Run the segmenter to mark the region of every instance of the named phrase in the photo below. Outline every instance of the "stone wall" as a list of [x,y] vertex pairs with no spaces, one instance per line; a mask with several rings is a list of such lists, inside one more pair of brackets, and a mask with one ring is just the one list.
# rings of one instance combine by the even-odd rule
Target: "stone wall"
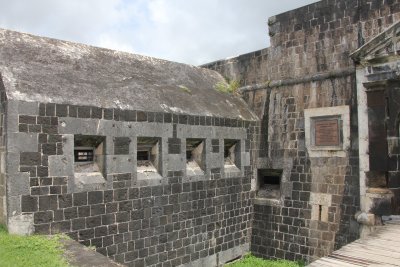
[[[260,131],[252,156],[255,168],[283,169],[281,189],[282,197],[279,201],[259,201],[255,198],[253,229],[251,248],[252,252],[260,256],[278,258],[311,260],[325,255],[358,237],[358,225],[353,218],[354,214],[359,208],[359,186],[357,106],[357,99],[354,63],[348,55],[396,21],[400,19],[400,1],[365,1],[339,0],[331,1],[325,0],[272,17],[268,21],[271,40],[271,47],[235,58],[214,62],[203,66],[219,71],[229,79],[241,79],[243,97],[261,120]],[[306,145],[304,111],[311,108],[326,108],[345,106],[350,109],[350,145],[343,156],[334,156],[312,157]],[[317,207],[324,216],[314,217]],[[322,200],[327,196],[331,201]]]
[[[353,76],[347,76],[340,79],[288,86],[266,90],[267,96],[263,96],[269,101],[259,100],[266,105],[268,110],[263,115],[262,123],[269,125],[261,128],[269,130],[263,134],[268,141],[261,139],[260,143],[265,146],[260,148],[256,168],[280,169],[287,170],[286,181],[281,186],[281,190],[284,194],[278,204],[271,201],[261,202],[255,199],[253,228],[251,249],[256,255],[273,258],[284,258],[292,260],[311,259],[325,255],[331,252],[334,248],[339,247],[357,238],[358,234],[358,225],[352,218],[358,210],[359,202],[358,158],[357,141],[357,119],[355,89]],[[310,157],[305,142],[305,125],[304,110],[311,108],[329,107],[333,101],[338,106],[350,106],[352,111],[351,124],[352,137],[351,147],[346,153],[346,157]],[[326,218],[313,216],[313,207],[326,204]],[[328,195],[331,200],[329,204],[321,203],[313,199]],[[245,99],[253,99],[261,91],[250,91],[245,94]],[[317,89],[323,87],[326,93],[320,94]]]
[[6,129],[5,128],[5,114],[6,106],[5,108],[6,98],[2,82],[0,82],[0,138],[0,224],[6,224],[6,219],[7,215],[6,210],[6,178],[4,166],[5,166],[5,153],[6,149],[5,144],[6,143],[5,138]]
[[[95,246],[99,252],[129,266],[173,266],[192,264],[213,266],[234,259],[249,250],[252,211],[250,147],[250,140],[258,123],[225,118],[181,115],[58,104],[10,101],[8,105],[9,112],[8,144],[11,149],[7,155],[7,176],[10,188],[8,209],[10,216],[8,224],[12,231],[45,234],[65,233],[83,244]],[[105,144],[104,155],[105,169],[103,181],[92,183],[88,180],[78,178],[74,164],[74,140],[79,135],[102,136]],[[144,178],[137,173],[136,145],[139,137],[159,138],[161,167],[157,176]],[[204,139],[205,163],[202,175],[188,176],[186,170],[186,138]],[[237,167],[233,170],[224,166],[224,143],[226,139],[237,140]]]
[[267,69],[268,65],[268,60],[269,48],[256,51],[233,58],[212,62],[204,65],[201,67],[212,69],[218,71],[221,75],[227,79],[240,81],[241,85],[249,85],[263,82],[268,80],[268,73]]
[[400,19],[400,3],[396,0],[374,0],[370,1],[364,0],[357,1],[343,0],[325,0],[271,17],[268,22],[271,39],[271,46],[267,48],[230,59],[217,61],[202,66],[216,70],[229,79],[240,79],[243,86],[256,83],[261,84],[276,80],[298,78],[316,73],[355,67],[349,55],[366,42]]

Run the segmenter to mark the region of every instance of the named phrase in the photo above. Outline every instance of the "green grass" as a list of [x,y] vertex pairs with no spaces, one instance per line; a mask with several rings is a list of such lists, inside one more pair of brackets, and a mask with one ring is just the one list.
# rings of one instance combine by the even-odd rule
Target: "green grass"
[[4,225],[0,225],[0,267],[66,267],[70,266],[62,256],[63,251],[59,242],[59,237],[48,238],[50,237],[32,235],[34,236],[25,236],[9,235]]
[[301,263],[300,263],[282,260],[266,260],[259,258],[256,257],[250,254],[246,255],[242,259],[229,264],[224,265],[227,267],[301,267],[305,265]]

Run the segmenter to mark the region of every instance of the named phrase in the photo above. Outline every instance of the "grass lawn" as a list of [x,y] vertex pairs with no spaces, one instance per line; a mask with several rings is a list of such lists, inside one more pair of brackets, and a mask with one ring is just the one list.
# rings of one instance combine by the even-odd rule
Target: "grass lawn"
[[224,267],[301,267],[305,265],[301,263],[300,263],[282,260],[266,260],[259,258],[256,257],[250,254],[246,255],[242,259],[232,263],[224,265],[226,266]]
[[66,261],[62,257],[62,250],[57,236],[51,238],[43,236],[20,236],[8,234],[6,228],[0,224],[0,267],[67,267],[69,266]]

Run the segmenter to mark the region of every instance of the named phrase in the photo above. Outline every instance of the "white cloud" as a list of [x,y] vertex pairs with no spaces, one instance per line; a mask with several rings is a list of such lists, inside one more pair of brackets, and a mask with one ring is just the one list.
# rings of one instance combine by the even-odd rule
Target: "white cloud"
[[284,0],[276,1],[254,0],[116,0],[38,0],[34,1],[24,0],[0,0],[2,8],[2,15],[0,19],[0,27],[51,37],[148,55],[186,63],[199,64],[260,49],[268,45],[267,24],[267,18],[284,11],[310,3],[316,0]]

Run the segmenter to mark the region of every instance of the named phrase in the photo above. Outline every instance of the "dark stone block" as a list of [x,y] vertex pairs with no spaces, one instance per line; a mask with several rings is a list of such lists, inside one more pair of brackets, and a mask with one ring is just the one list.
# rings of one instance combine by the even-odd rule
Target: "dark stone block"
[[[108,230],[110,235],[116,235],[118,232],[118,228],[116,224],[112,224],[114,225],[110,225],[108,226]],[[116,243],[116,241],[113,242]]]
[[54,185],[56,186],[50,186],[50,194],[53,195],[57,195],[62,194],[62,187],[58,185]]
[[[53,185],[66,185],[67,183],[67,182],[65,177],[54,177],[53,180]],[[72,200],[72,197],[70,194],[71,198]]]
[[78,109],[78,118],[90,118],[91,116],[91,107],[85,106],[79,106]]
[[57,153],[57,151],[56,144],[52,144],[48,143],[46,144],[42,144],[42,153],[46,155],[56,155]]
[[73,196],[73,205],[76,206],[83,206],[88,204],[88,194],[87,192],[83,192],[81,193],[74,193]]
[[73,231],[80,230],[84,229],[85,227],[85,218],[76,218],[78,219],[73,219],[72,222],[72,229]]
[[163,113],[155,113],[155,122],[162,123],[163,123]]
[[[30,185],[31,187],[38,186],[39,186],[39,179],[37,178],[31,178],[30,181]],[[29,177],[34,177],[35,175],[32,176],[32,175]]]
[[31,195],[48,195],[49,193],[49,187],[47,186],[41,186],[37,187],[32,187],[31,190]]
[[98,119],[102,119],[102,109],[97,107],[92,107],[91,110],[91,118]]
[[79,240],[88,240],[94,237],[94,229],[88,229],[80,231],[79,232]]
[[128,189],[116,189],[118,190],[114,190],[114,200],[116,201],[120,201],[127,200],[128,198]]
[[90,206],[91,212],[91,216],[99,215],[104,214],[105,214],[105,205],[103,204],[96,204],[98,205],[94,205]]
[[200,116],[199,121],[199,122],[201,126],[205,126],[206,124],[206,120],[204,116]]
[[113,109],[103,109],[103,118],[106,120],[112,120],[113,118]]
[[24,212],[34,212],[38,210],[38,202],[37,197],[29,196],[22,196],[21,199],[21,211]]
[[49,235],[50,233],[50,224],[42,224],[38,225],[35,225],[35,232],[36,234],[45,235]]
[[69,105],[68,110],[69,108],[69,117],[76,117],[74,118],[78,117],[78,108],[77,106]]
[[26,124],[19,124],[19,132],[28,132],[28,125]]
[[63,233],[70,232],[71,224],[71,222],[69,221],[64,221],[60,222],[57,222],[51,223],[51,232],[52,234]]
[[[136,259],[137,259],[138,255],[138,253],[137,252],[129,251],[131,252],[127,252],[125,255],[125,261],[127,262],[131,262]],[[136,266],[135,264],[134,266]]]
[[95,237],[102,237],[107,235],[108,233],[107,226],[101,226],[96,228],[95,229]]
[[26,124],[36,124],[36,118],[35,116],[25,115],[19,115],[19,123]]
[[58,134],[58,126],[56,125],[42,125],[42,131],[43,133],[52,134]]
[[56,148],[57,146],[57,155],[63,155],[64,154],[63,151],[63,144],[61,143],[57,143]]
[[[62,142],[62,135],[48,135],[48,143],[49,143],[53,144],[58,142]],[[43,135],[46,136],[47,138],[47,135]],[[45,143],[47,142],[42,142]]]
[[164,123],[172,123],[172,114],[166,113],[164,115]]
[[116,121],[119,121],[120,119],[120,115],[121,111],[118,109],[113,109],[113,113],[114,117],[112,118]]
[[49,195],[47,196],[40,196],[39,199],[39,210],[41,211],[54,210],[58,209],[58,196],[54,195]]
[[140,188],[140,190],[139,197],[142,198],[146,198],[151,196],[151,188],[147,187],[144,187]]
[[106,213],[112,213],[117,212],[118,208],[118,207],[117,203],[113,202],[114,203],[107,203],[106,206]]
[[129,199],[137,199],[139,196],[139,189],[137,188],[129,188]]
[[53,125],[58,125],[58,117],[51,117],[50,120],[50,124]]
[[39,106],[39,116],[45,116],[46,114],[46,105],[42,103],[40,103]]
[[40,177],[45,177],[49,176],[49,172],[47,167],[38,166],[37,169],[37,176]]
[[120,120],[123,121],[136,121],[136,111],[128,110],[121,110],[120,113]]
[[42,129],[41,125],[28,125],[28,132],[36,133],[40,133],[42,130]]
[[211,121],[212,123],[211,117],[207,116],[205,119],[205,125],[207,126],[211,126],[212,125]]
[[103,191],[90,191],[92,192],[88,192],[88,203],[89,205],[93,204],[97,204],[102,203],[104,202],[103,193]]
[[102,242],[102,238],[93,238],[95,239],[91,239],[91,245],[96,247],[97,248],[101,248],[103,246]]
[[143,111],[137,111],[136,116],[137,114],[137,121],[140,122],[147,121],[147,113]]
[[41,116],[37,118],[37,124],[44,124],[51,125],[51,117],[45,117]]
[[46,106],[46,116],[55,116],[55,106],[56,108],[55,104],[51,103],[47,103]]
[[[129,228],[128,225],[130,224],[126,223],[119,223],[118,226],[118,232],[121,233],[127,233],[129,229],[127,228]],[[126,236],[125,238],[126,235],[124,235],[124,240],[126,240]]]
[[200,125],[200,117],[199,116],[195,116],[194,119],[194,125]]
[[147,112],[147,121],[150,122],[154,122],[155,120],[155,113],[153,112]]
[[130,211],[132,208],[132,201],[121,201],[123,202],[119,202],[118,205],[119,206],[118,209],[120,211]]
[[115,215],[113,214],[105,214],[103,215],[102,216],[102,225],[110,225],[115,223]]
[[186,115],[179,115],[179,124],[188,124],[188,116]]
[[93,216],[95,217],[90,217],[86,218],[86,227],[89,228],[93,228],[101,225],[101,216]]
[[78,216],[81,217],[86,217],[90,216],[90,206],[81,206],[83,207],[78,207]]
[[67,221],[68,220],[74,219],[78,217],[77,207],[70,207],[72,208],[68,208],[64,209],[64,217]]
[[129,221],[130,218],[129,213],[130,212],[120,212],[116,213],[116,222],[120,223],[121,222],[125,222]]
[[104,203],[108,203],[113,201],[113,190],[106,190],[108,191],[104,191]]
[[194,123],[195,121],[193,116],[188,116],[188,124],[190,125],[194,125]]
[[48,135],[46,134],[39,134],[38,140],[39,144],[47,143]]
[[106,247],[113,245],[113,237],[111,236],[106,236],[104,237],[103,238],[103,246]]
[[41,163],[41,154],[38,152],[21,152],[20,157],[20,165],[26,165],[30,166],[35,165],[40,165]]
[[64,104],[56,104],[56,116],[59,117],[67,117],[68,115],[68,105]]

